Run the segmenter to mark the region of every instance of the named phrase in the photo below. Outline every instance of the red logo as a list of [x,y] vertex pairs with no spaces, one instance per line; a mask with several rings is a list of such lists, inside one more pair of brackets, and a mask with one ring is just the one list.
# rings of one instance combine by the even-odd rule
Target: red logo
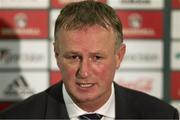
[[14,11],[0,11],[1,26],[0,27],[0,38],[11,38],[15,39],[24,38],[47,38],[48,36],[48,11],[42,10],[33,11],[21,10],[18,10]]
[[[117,11],[117,13],[121,20],[123,25],[123,29],[124,37],[127,38],[162,38],[163,30],[163,16],[162,12],[158,11]],[[152,19],[155,18],[157,19]]]

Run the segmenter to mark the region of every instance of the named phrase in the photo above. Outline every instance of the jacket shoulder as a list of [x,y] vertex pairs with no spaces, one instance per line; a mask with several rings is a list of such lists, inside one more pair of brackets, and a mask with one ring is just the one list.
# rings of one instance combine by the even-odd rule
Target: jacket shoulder
[[162,118],[171,119],[175,118],[177,119],[179,118],[177,109],[173,107],[164,101],[160,99],[142,92],[134,90],[120,86],[116,84],[115,85],[115,89],[117,93],[116,93],[119,98],[117,99],[124,99],[124,100],[128,106],[125,106],[130,108],[132,113],[134,113],[139,114],[137,115],[143,118],[147,118],[150,119],[159,118],[164,119]]
[[0,118],[17,118],[15,119],[20,118],[44,118],[46,111],[48,97],[50,96],[49,91],[51,91],[55,89],[57,85],[53,86],[52,86],[46,90],[37,94],[33,95],[26,99],[17,103],[6,109],[0,113]]
[[40,92],[42,93],[39,93],[28,98],[23,101],[17,103],[13,105],[5,110],[0,114],[0,118],[32,118],[34,116],[41,117],[39,118],[43,117],[44,110],[46,101],[46,93],[44,92]]

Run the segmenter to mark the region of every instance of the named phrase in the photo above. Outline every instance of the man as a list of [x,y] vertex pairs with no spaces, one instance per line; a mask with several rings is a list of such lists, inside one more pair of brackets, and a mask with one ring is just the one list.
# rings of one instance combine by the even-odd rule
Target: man
[[72,3],[63,8],[55,23],[55,36],[54,49],[58,67],[60,68],[62,75],[62,81],[43,92],[33,96],[6,111],[1,114],[2,118],[46,118],[73,119],[71,120],[80,119],[101,119],[105,120],[124,119],[128,118],[129,119],[178,119],[178,113],[176,109],[169,105],[151,96],[132,90],[120,86],[113,82],[115,72],[119,67],[125,53],[126,46],[123,42],[122,26],[120,21],[112,8],[105,4],[99,2],[89,1]]

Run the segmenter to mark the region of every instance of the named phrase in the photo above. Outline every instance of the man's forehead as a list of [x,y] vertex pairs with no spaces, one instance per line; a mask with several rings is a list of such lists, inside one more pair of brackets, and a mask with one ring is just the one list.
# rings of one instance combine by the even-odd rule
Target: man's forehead
[[108,32],[113,31],[113,28],[107,25],[106,27],[101,26],[101,25],[96,24],[94,25],[88,25],[76,27],[69,29],[68,29],[65,27],[61,27],[58,33],[64,32],[64,33],[68,32],[79,31],[87,32],[89,30],[97,31],[96,30],[108,31],[110,31]]

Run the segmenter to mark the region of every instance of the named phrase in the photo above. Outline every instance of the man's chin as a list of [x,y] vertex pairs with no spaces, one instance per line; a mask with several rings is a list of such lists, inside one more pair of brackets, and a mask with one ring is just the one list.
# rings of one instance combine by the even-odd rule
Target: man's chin
[[88,96],[82,96],[80,97],[76,97],[74,101],[76,103],[86,104],[91,102],[95,100],[96,97]]

